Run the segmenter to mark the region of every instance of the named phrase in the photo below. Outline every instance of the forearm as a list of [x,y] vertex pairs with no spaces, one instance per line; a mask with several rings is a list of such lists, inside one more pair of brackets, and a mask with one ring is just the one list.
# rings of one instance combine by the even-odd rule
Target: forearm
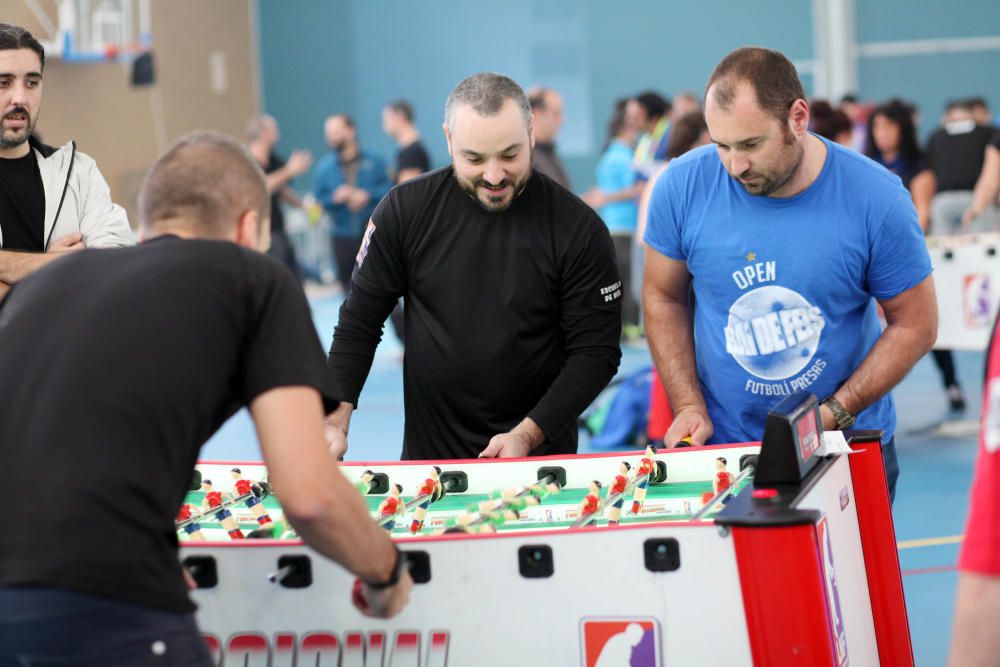
[[376,348],[381,339],[384,323],[397,301],[398,296],[377,297],[364,291],[356,280],[351,294],[341,307],[338,324],[335,329],[327,365],[328,375],[334,389],[335,398],[357,406],[360,393],[372,365]]
[[925,170],[914,177],[911,182],[910,189],[917,213],[918,221],[923,232],[926,234],[929,228],[931,204],[935,191],[935,180],[931,171]]
[[979,215],[995,203],[1000,192],[1000,159],[992,170],[989,164],[984,165],[983,170],[975,186],[973,197],[973,201],[970,207],[975,215]]
[[[608,384],[614,376],[620,362],[621,352],[616,340],[614,345],[595,346],[570,352],[560,372],[525,420],[535,425],[547,436],[555,436],[574,424],[579,416]],[[524,422],[517,428],[527,427]]]
[[314,514],[292,518],[292,522],[299,534],[311,547],[342,565],[346,569],[366,582],[375,583],[385,581],[390,577],[395,561],[395,551],[387,534],[370,517],[368,507],[363,498],[338,470],[330,479],[330,490],[323,503]]
[[301,197],[294,191],[290,188],[286,187],[281,189],[280,196],[283,201],[296,208],[301,208],[303,203]]
[[268,193],[273,193],[282,190],[290,181],[294,179],[296,175],[288,165],[269,173],[265,177]]
[[888,325],[860,365],[833,395],[848,412],[855,415],[871,405],[887,393],[902,380],[916,362],[932,348],[936,335],[936,319],[932,328],[925,323],[892,323]]
[[996,620],[1000,615],[1000,577],[982,575],[964,572],[959,575],[956,600],[951,648],[948,663],[949,667],[984,667],[995,664],[1000,651],[1000,633],[996,633]]
[[58,258],[59,254],[53,254],[11,251],[0,251],[0,282],[11,284],[15,283],[37,269]]
[[651,354],[675,414],[685,409],[695,409],[705,413],[706,407],[697,374],[689,308],[687,300],[680,301],[645,290],[644,295],[644,309],[646,332]]
[[625,201],[636,201],[642,192],[644,183],[637,183],[622,189],[614,191],[601,191],[602,204],[605,205]]

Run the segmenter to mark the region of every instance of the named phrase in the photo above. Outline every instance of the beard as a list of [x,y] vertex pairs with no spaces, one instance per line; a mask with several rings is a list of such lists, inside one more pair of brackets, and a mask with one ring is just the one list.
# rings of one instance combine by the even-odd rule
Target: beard
[[740,184],[748,194],[756,196],[769,196],[787,184],[795,174],[801,165],[804,153],[803,146],[797,143],[793,134],[785,126],[784,131],[784,144],[789,150],[765,173],[755,173],[749,170],[744,172],[736,177]]
[[19,129],[9,129],[0,125],[0,148],[7,149],[11,149],[19,147],[27,141],[32,133],[38,118],[32,118],[26,109],[22,107],[17,107],[3,116],[3,122],[6,122],[11,116],[18,115],[22,115],[27,121],[23,127]]
[[[453,175],[459,185],[481,208],[487,212],[496,214],[501,213],[509,209],[513,202],[523,191],[531,175],[530,167],[521,178],[514,180],[506,179],[498,184],[488,183],[483,179],[470,180],[461,178],[453,168]],[[491,193],[488,186],[492,186],[496,189],[511,186],[504,194],[498,195]]]

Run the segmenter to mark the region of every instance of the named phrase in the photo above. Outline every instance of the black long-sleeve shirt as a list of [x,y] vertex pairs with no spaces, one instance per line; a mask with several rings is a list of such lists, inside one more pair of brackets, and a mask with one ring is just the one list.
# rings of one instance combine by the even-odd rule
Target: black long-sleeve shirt
[[620,363],[620,285],[611,238],[598,216],[579,199],[536,172],[508,210],[498,214],[485,211],[460,188],[449,166],[395,187],[376,208],[364,240],[350,294],[341,309],[327,366],[332,396],[356,405],[371,364],[384,322],[399,297],[403,296],[407,337],[404,371],[405,433],[402,459],[475,458],[494,435],[509,431],[527,416],[537,423],[547,438],[532,454],[575,453],[577,444],[576,418],[609,382]]

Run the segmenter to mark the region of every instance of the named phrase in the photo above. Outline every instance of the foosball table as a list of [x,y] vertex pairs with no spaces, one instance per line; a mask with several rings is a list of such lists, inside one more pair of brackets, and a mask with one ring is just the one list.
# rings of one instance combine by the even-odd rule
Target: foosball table
[[182,560],[196,581],[197,620],[218,665],[432,667],[476,665],[831,665],[912,665],[912,654],[878,433],[857,433],[849,437],[851,454],[823,455],[816,398],[796,395],[783,401],[769,416],[764,442],[563,457],[343,464],[342,471],[366,497],[374,520],[390,533],[405,555],[415,584],[408,607],[390,621],[364,617],[350,604],[353,576],[305,546],[282,517],[279,489],[270,488],[265,467],[253,462],[201,462],[178,522]]

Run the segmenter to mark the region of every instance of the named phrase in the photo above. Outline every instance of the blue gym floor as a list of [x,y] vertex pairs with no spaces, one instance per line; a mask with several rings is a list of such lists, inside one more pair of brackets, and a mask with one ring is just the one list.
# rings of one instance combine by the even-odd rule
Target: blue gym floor
[[[901,470],[894,510],[894,515],[916,664],[927,667],[945,665],[950,638],[956,574],[953,569],[966,516],[969,490],[976,449],[976,436],[957,428],[943,431],[956,434],[945,436],[932,426],[948,417],[945,398],[934,363],[926,356],[895,391],[899,424],[896,437]],[[388,326],[360,401],[361,408],[352,419],[348,460],[394,460],[399,456],[403,424],[401,347]],[[203,449],[203,460],[259,460],[260,456],[251,421],[244,411],[229,421]],[[965,389],[968,408],[962,419],[978,420],[981,397],[983,353],[955,353],[959,379]],[[313,315],[325,348],[329,346],[341,299],[337,295],[312,298]],[[624,375],[649,363],[648,351],[640,346],[625,346],[621,370]],[[584,435],[581,439],[581,451],[592,451]]]

